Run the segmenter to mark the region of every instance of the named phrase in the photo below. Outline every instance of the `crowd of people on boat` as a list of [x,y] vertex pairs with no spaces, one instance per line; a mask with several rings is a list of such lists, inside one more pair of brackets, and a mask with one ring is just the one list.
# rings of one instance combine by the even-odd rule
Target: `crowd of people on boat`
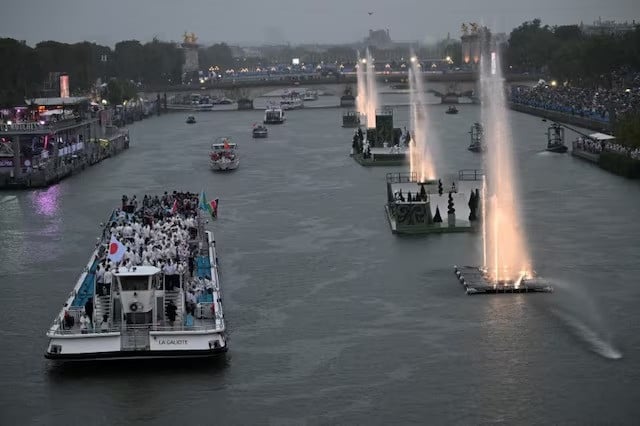
[[[109,296],[114,278],[114,272],[120,268],[130,269],[136,266],[154,266],[162,270],[165,276],[165,290],[170,291],[177,290],[180,285],[179,277],[189,271],[187,283],[183,286],[185,291],[185,325],[193,324],[197,300],[212,294],[213,284],[209,278],[194,277],[196,251],[197,247],[189,243],[196,237],[198,224],[196,216],[199,201],[198,194],[174,191],[171,195],[167,191],[161,197],[144,195],[140,203],[135,195],[131,196],[123,195],[121,208],[116,209],[110,221],[105,227],[104,241],[109,241],[112,235],[125,246],[125,251],[119,263],[108,259],[108,253],[104,252],[95,271],[97,296]],[[108,318],[97,319],[94,323],[93,312],[93,301],[91,297],[87,302],[80,317],[80,327],[82,334],[92,330],[108,331]],[[67,328],[73,325],[73,317],[65,310],[63,325]],[[175,320],[176,313],[168,305],[166,315],[172,325]]]
[[573,115],[604,122],[610,122],[610,113],[614,112],[616,117],[621,117],[627,114],[640,111],[640,73],[626,73],[623,78],[618,74],[614,73],[611,77],[612,83],[612,88],[593,87],[579,87],[561,84],[555,86],[544,83],[531,87],[520,86],[512,88],[511,97],[511,102],[515,103]]

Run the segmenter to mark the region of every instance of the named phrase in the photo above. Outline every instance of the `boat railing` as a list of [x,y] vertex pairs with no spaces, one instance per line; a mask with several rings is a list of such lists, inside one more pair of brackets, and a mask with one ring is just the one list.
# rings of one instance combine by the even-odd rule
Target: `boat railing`
[[418,181],[417,172],[402,172],[398,173],[387,173],[386,178],[386,182],[394,184],[399,183],[405,183],[416,182]]
[[458,172],[458,179],[461,181],[474,181],[481,180],[484,175],[484,171],[483,170],[473,169],[463,169]]

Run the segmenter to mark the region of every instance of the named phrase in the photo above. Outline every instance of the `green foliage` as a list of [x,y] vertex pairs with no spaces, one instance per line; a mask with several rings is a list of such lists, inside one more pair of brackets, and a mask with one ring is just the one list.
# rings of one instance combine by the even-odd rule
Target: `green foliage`
[[613,173],[629,178],[636,179],[640,178],[640,160],[636,160],[626,155],[613,152],[604,151],[600,154],[598,163],[600,167]]
[[631,114],[621,118],[616,121],[615,135],[618,143],[631,148],[640,148],[640,113],[636,112],[635,114]]
[[0,67],[0,107],[7,107],[25,104],[25,98],[35,97],[38,93],[38,87],[43,77],[43,73],[36,53],[29,47],[13,39],[5,38],[0,38],[0,58],[7,58]]
[[222,69],[234,68],[234,60],[231,48],[226,43],[219,43],[199,50],[199,61],[202,69],[207,69],[213,66],[217,66]]
[[636,26],[635,30],[621,34],[584,35],[578,25],[572,25],[551,27],[547,25],[542,26],[540,19],[534,19],[533,21],[525,22],[511,32],[506,54],[506,61],[505,65],[519,71],[549,72],[553,78],[581,85],[611,85],[611,81],[606,80],[612,70],[628,65],[633,69],[640,69],[640,26]]
[[116,105],[121,104],[125,101],[135,98],[137,96],[137,92],[135,87],[130,81],[114,79],[111,79],[107,85],[107,99],[112,105]]

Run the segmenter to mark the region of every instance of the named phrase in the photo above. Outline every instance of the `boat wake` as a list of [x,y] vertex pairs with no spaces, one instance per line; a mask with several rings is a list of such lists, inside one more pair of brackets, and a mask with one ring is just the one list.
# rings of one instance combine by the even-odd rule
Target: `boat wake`
[[[605,325],[602,318],[592,300],[585,292],[578,291],[575,287],[566,282],[558,280],[553,280],[554,286],[554,292],[556,296],[560,296],[558,305],[550,307],[550,312],[561,321],[575,337],[587,344],[590,350],[604,358],[613,360],[622,358],[623,354],[619,350],[615,348],[607,334]],[[567,298],[562,297],[563,293]]]
[[590,349],[597,354],[605,358],[614,360],[622,358],[622,353],[618,350],[610,343],[600,336],[598,332],[591,328],[586,324],[569,314],[559,311],[561,310],[552,309],[553,313],[566,324],[575,335],[589,345]]

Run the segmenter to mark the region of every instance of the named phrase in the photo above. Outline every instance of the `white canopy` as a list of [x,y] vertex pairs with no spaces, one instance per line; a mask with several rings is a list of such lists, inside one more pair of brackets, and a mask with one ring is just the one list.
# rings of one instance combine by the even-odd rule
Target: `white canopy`
[[601,133],[597,132],[597,133],[590,134],[589,137],[594,140],[601,141],[610,140],[615,139],[615,137],[611,135]]

